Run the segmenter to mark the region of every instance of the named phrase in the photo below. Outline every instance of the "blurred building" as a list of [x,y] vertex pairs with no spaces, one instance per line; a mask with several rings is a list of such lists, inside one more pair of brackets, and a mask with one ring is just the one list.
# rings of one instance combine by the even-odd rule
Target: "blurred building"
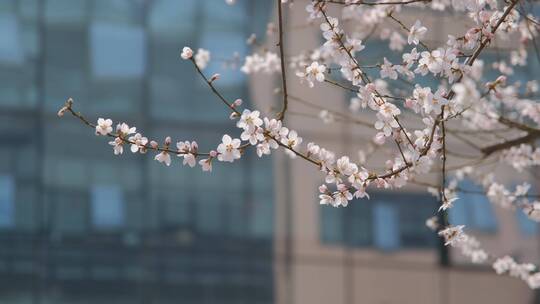
[[234,64],[234,52],[247,53],[246,37],[254,31],[264,31],[270,12],[266,1],[250,1],[230,8],[224,1],[176,0],[143,1],[111,0],[9,0],[0,2],[0,233],[0,303],[179,303],[271,303],[274,298],[274,278],[272,268],[273,192],[271,159],[260,161],[249,155],[241,162],[216,171],[211,175],[187,168],[159,166],[152,158],[125,153],[122,157],[113,156],[106,139],[93,136],[93,131],[72,119],[58,119],[55,113],[65,98],[72,96],[78,108],[93,120],[102,115],[134,125],[147,136],[162,140],[168,134],[179,140],[197,139],[201,147],[213,147],[224,132],[233,132],[235,128],[200,78],[179,56],[182,47],[186,44],[218,51],[209,70],[220,69],[224,79],[220,84],[225,94],[247,100],[248,89],[245,77],[222,64],[228,61]]
[[[0,303],[345,303],[530,303],[534,295],[521,281],[496,275],[487,267],[474,267],[451,252],[451,267],[441,267],[442,250],[438,239],[423,223],[438,208],[436,200],[417,187],[400,192],[373,192],[371,200],[354,201],[347,209],[318,206],[317,187],[324,177],[307,163],[288,159],[282,152],[261,160],[253,153],[246,153],[240,162],[218,165],[211,175],[176,164],[168,168],[154,161],[150,155],[114,155],[106,140],[71,118],[58,119],[56,113],[67,97],[74,97],[77,108],[92,120],[104,116],[136,126],[144,135],[159,139],[171,134],[174,140],[197,140],[201,149],[215,146],[222,134],[238,132],[192,67],[178,58],[183,45],[210,49],[213,57],[207,73],[221,72],[219,87],[227,98],[242,98],[269,115],[279,106],[273,89],[280,85],[275,76],[256,76],[250,80],[238,71],[238,58],[252,51],[245,43],[251,32],[263,37],[276,3],[269,0],[238,0],[236,6],[227,6],[223,0],[0,0],[0,225]],[[471,204],[457,206],[451,219],[464,224],[494,253],[513,255],[528,261],[538,261],[537,226],[516,213],[495,209],[482,197],[470,197]],[[329,125],[293,113],[315,111],[292,101],[286,124],[299,131],[306,141],[313,141],[345,154],[356,155],[358,148],[370,139],[370,133],[349,124],[337,123]],[[297,0],[293,9],[287,11],[287,53],[292,54],[321,42],[317,27],[305,27],[304,3]],[[310,90],[290,76],[290,92],[327,107],[346,112],[349,95],[328,85]],[[381,57],[376,41],[365,53],[374,61]]]

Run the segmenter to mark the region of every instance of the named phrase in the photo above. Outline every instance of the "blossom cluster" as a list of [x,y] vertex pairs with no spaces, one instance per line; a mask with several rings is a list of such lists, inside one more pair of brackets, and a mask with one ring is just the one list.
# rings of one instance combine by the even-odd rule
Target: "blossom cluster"
[[[136,133],[136,127],[131,127],[125,123],[119,123],[116,127],[115,132],[113,132],[113,121],[110,119],[99,118],[95,127],[96,135],[114,137],[109,143],[113,148],[114,155],[124,154],[124,145],[129,145],[131,153],[138,153],[145,154],[149,149],[157,152],[154,159],[170,167],[172,160],[171,155],[176,155],[183,159],[183,165],[188,165],[195,168],[197,156],[205,155],[198,152],[198,145],[195,141],[189,142],[190,141],[179,142],[176,144],[177,150],[170,147],[172,142],[170,137],[166,137],[162,148],[155,140],[150,140],[140,133]],[[207,153],[210,157],[199,162],[204,171],[212,171],[211,163],[212,159],[217,158],[221,160],[227,157],[229,152],[222,149],[219,145],[217,151]],[[226,142],[225,135],[223,141]]]
[[[439,235],[445,238],[446,244],[460,249],[463,255],[470,258],[473,263],[480,264],[487,262],[490,258],[487,252],[480,248],[480,244],[477,239],[472,236],[468,235],[463,232],[463,225],[451,226],[439,231]],[[500,275],[507,273],[511,276],[518,278],[526,282],[531,289],[540,288],[540,273],[535,265],[530,263],[517,263],[511,256],[503,256],[505,257],[495,259],[492,266],[496,273]]]
[[[464,225],[458,225],[456,226],[449,226],[438,231],[439,235],[444,238],[445,244],[459,249],[463,255],[471,259],[474,264],[483,264],[489,261],[493,261],[492,266],[496,273],[500,275],[507,273],[511,276],[518,278],[526,282],[532,289],[540,288],[540,273],[535,265],[528,263],[517,263],[511,256],[505,256],[501,258],[495,258],[489,255],[486,251],[482,249],[478,240],[474,237],[463,232]],[[430,229],[435,230],[440,228],[436,218],[429,218],[426,224]]]
[[540,201],[537,199],[533,200],[529,197],[531,186],[528,182],[523,182],[515,186],[513,191],[503,184],[497,181],[493,173],[486,174],[483,172],[477,172],[470,166],[465,167],[456,171],[454,177],[450,181],[446,190],[449,196],[455,196],[458,191],[467,191],[459,189],[459,182],[466,178],[474,181],[483,187],[485,193],[476,193],[479,195],[484,195],[488,198],[490,202],[499,207],[513,211],[517,209],[520,210],[532,220],[540,222]]
[[518,278],[524,281],[528,284],[530,288],[540,288],[540,273],[535,265],[528,263],[517,263],[511,256],[505,256],[497,259],[493,264],[493,267],[497,274],[501,274],[508,273],[510,276]]
[[502,153],[501,158],[507,163],[513,166],[518,172],[522,172],[523,170],[532,166],[540,166],[540,148],[534,148],[528,144],[522,144],[519,146],[514,146],[507,150]]
[[445,245],[449,245],[456,248],[459,248],[464,256],[469,257],[473,263],[477,263],[478,264],[486,262],[488,258],[487,252],[480,248],[480,244],[478,240],[472,236],[468,235],[463,232],[464,225],[459,225],[455,226],[449,226],[439,231],[438,234],[445,239]]
[[278,54],[268,51],[261,55],[255,53],[251,55],[246,56],[244,63],[240,70],[246,74],[251,74],[261,72],[269,74],[281,71],[281,61]]

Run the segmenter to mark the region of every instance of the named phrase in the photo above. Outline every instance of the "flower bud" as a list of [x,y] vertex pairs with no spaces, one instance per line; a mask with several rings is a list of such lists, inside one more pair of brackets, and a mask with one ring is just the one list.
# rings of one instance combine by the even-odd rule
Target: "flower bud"
[[67,110],[67,107],[63,106],[65,107],[63,107],[59,110],[57,114],[59,118],[60,117],[64,116],[64,115]]
[[187,47],[184,47],[181,54],[181,58],[185,60],[192,58],[193,54],[193,53],[192,49],[186,46]]
[[219,79],[220,75],[221,74],[217,73],[211,76],[213,77],[210,78],[210,82],[212,82]]
[[236,107],[241,105],[242,103],[242,99],[237,99],[233,102],[233,106]]
[[496,80],[496,84],[497,83],[501,85],[505,85],[506,83],[507,77],[504,75],[499,76]]

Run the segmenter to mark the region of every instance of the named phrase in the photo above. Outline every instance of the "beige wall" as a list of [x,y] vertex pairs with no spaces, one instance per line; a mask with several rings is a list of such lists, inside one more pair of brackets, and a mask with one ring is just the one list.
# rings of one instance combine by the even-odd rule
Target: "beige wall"
[[[320,236],[318,193],[317,188],[323,181],[324,177],[315,167],[301,160],[290,160],[280,151],[275,156],[276,213],[275,256],[275,271],[276,303],[290,304],[345,303],[411,303],[415,304],[488,303],[530,303],[534,294],[521,280],[496,275],[488,266],[474,267],[456,253],[451,256],[457,265],[445,270],[438,265],[438,254],[436,250],[405,250],[392,253],[385,253],[371,249],[349,249],[321,244]],[[357,149],[363,146],[373,136],[373,132],[357,126],[340,123],[325,125],[320,120],[294,115],[287,115],[286,126],[299,131],[305,143],[312,141],[338,152],[356,157]],[[525,238],[520,235],[514,214],[506,210],[495,209],[499,226],[498,233],[489,235],[475,234],[489,251],[498,255],[510,254],[522,257],[528,261],[537,261],[539,244],[536,238]],[[320,32],[317,25],[310,27],[300,27],[306,20],[305,1],[296,0],[292,9],[286,11],[286,27],[295,29],[287,32],[285,44],[287,54],[294,54],[320,43]],[[343,91],[325,84],[319,85],[312,89],[300,84],[293,71],[289,71],[288,85],[289,93],[334,110],[346,112],[348,102]],[[282,84],[274,77],[258,75],[252,77],[254,102],[258,108],[270,114],[280,107],[281,97],[272,92]],[[464,26],[439,14],[435,16],[421,16],[425,24],[437,22],[447,27]],[[290,100],[290,111],[317,114],[314,110]],[[446,35],[444,26],[433,30],[430,40]],[[411,25],[417,17],[404,16],[403,21]],[[420,191],[420,187],[410,187],[400,191]],[[361,114],[363,119],[372,120],[374,115]],[[464,146],[458,150],[463,153],[473,153]],[[416,122],[405,120],[406,125],[414,126]],[[375,157],[374,161],[383,162],[384,157]],[[272,48],[276,41],[269,41],[268,46]],[[454,147],[458,142],[450,142]]]

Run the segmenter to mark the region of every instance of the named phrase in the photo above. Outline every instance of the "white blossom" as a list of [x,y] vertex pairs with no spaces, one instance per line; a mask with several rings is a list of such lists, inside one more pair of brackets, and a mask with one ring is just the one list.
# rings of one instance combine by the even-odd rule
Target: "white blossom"
[[202,159],[199,161],[199,165],[201,166],[203,171],[207,172],[211,172],[212,170],[212,159],[214,158],[205,158],[207,159]]
[[399,125],[395,119],[385,116],[380,113],[377,113],[377,119],[378,119],[375,123],[375,129],[380,130],[381,130],[386,137],[389,137],[392,133],[393,128],[397,128],[400,126]]
[[96,135],[102,135],[104,136],[112,132],[113,130],[112,125],[113,123],[111,119],[107,119],[99,118],[97,122],[96,128],[95,126]]
[[293,130],[291,130],[286,138],[285,137],[282,139],[282,143],[289,147],[294,149],[296,147],[302,142],[302,138],[298,136],[297,132]]
[[206,68],[210,60],[210,53],[209,51],[205,49],[199,48],[195,56],[195,62],[198,67],[202,70]]
[[116,132],[119,136],[124,137],[125,137],[136,132],[136,128],[134,127],[130,127],[125,123],[121,123],[116,126]]
[[248,74],[252,74],[260,72],[264,73],[269,74],[281,71],[281,61],[278,54],[268,51],[262,55],[256,54],[246,56],[243,66],[240,69],[243,73]]
[[218,145],[217,149],[218,155],[218,160],[226,162],[232,162],[236,159],[240,159],[241,155],[239,148],[241,144],[240,139],[232,139],[228,134],[222,136],[222,143]]
[[114,140],[109,142],[110,143],[108,144],[113,146],[113,151],[115,155],[118,155],[123,153],[123,146],[124,142],[120,137],[116,137]]
[[385,79],[383,78],[397,79],[398,75],[395,69],[393,64],[386,59],[386,57],[384,57],[384,63],[381,67],[381,71],[380,72],[381,78]]
[[185,142],[178,142],[177,145],[178,152],[182,152],[177,156],[179,157],[183,157],[183,165],[188,165],[191,167],[195,167],[196,163],[196,156],[198,148],[198,144],[195,142],[183,141]]
[[130,149],[132,153],[135,153],[139,151],[142,153],[146,152],[146,144],[148,143],[148,139],[147,138],[142,136],[140,133],[136,133],[135,135],[129,138],[129,141],[133,142]]
[[261,112],[257,111],[253,111],[253,112],[247,109],[245,109],[242,113],[238,122],[237,123],[237,127],[245,129],[253,130],[254,129],[261,126],[263,124],[263,120],[259,117]]
[[467,237],[463,232],[464,225],[460,225],[456,226],[451,226],[446,228],[442,230],[437,233],[441,236],[444,237],[445,241],[445,245],[457,246],[460,242],[463,242],[467,240]]
[[358,168],[356,164],[350,162],[348,157],[346,156],[342,156],[344,157],[339,158],[336,163],[336,167],[339,172],[344,175],[349,176],[358,171]]
[[167,151],[163,151],[156,155],[154,159],[161,163],[163,163],[168,166],[170,166],[171,162],[171,158],[169,153]]
[[314,81],[323,82],[325,78],[324,72],[326,71],[326,67],[324,65],[320,65],[317,61],[311,63],[311,65],[307,66],[305,70],[305,72],[300,72],[296,75],[307,81],[310,87],[314,87]]
[[407,42],[409,43],[407,44],[413,44],[418,45],[420,40],[424,37],[427,31],[427,27],[422,26],[420,20],[416,20],[415,24],[411,27],[409,33]]

